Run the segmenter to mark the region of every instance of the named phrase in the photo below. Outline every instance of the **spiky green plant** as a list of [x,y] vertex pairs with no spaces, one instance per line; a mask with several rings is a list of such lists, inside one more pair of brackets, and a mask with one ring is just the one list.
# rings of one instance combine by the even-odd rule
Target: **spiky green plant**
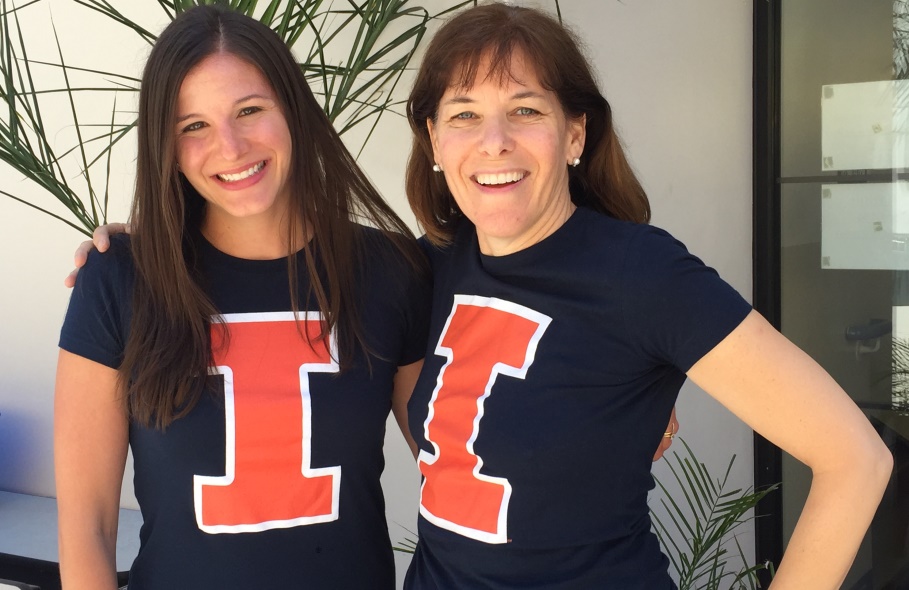
[[[761,564],[750,566],[735,535],[735,530],[753,518],[753,509],[766,495],[778,488],[779,483],[757,491],[739,488],[728,491],[729,478],[735,459],[733,454],[722,478],[714,478],[684,440],[679,439],[684,448],[683,455],[673,452],[671,457],[667,457],[667,464],[677,485],[677,491],[672,492],[656,477],[657,486],[665,493],[658,508],[650,508],[655,532],[679,579],[679,590],[717,590],[721,587],[737,590],[758,588],[757,572],[769,568],[772,574],[772,564]],[[730,544],[735,545],[735,553],[731,552]],[[733,563],[741,566],[730,570]]]
[[415,552],[418,540],[417,539],[418,535],[412,531],[406,529],[410,535],[405,537],[392,547],[393,550],[398,552],[412,554]]
[[[139,78],[91,67],[77,67],[67,61],[57,41],[58,64],[30,60],[18,13],[42,0],[31,0],[14,7],[12,0],[0,0],[0,96],[6,108],[0,107],[0,160],[65,207],[66,212],[55,213],[46,202],[37,203],[0,189],[1,194],[51,216],[88,235],[107,218],[111,156],[135,126],[135,113],[117,109],[117,93],[138,91]],[[476,0],[453,0],[436,15],[408,0],[268,0],[141,0],[157,3],[170,19],[197,4],[223,3],[268,25],[296,52],[300,65],[330,120],[342,135],[361,125],[367,126],[360,148],[368,141],[381,117],[402,102],[398,85],[424,35],[431,20],[468,5],[476,4]],[[52,145],[58,131],[47,127],[48,100],[65,95],[69,113],[69,125],[75,132],[74,144],[59,151]],[[106,16],[111,22],[129,29],[151,45],[157,36],[130,19],[109,0],[73,0],[78,4]],[[76,98],[87,93],[94,97],[113,96],[111,117],[105,122],[88,122]],[[40,88],[35,84],[35,67],[56,67],[62,75],[61,85],[55,88]],[[96,83],[78,87],[71,83],[71,73],[94,76]],[[139,0],[121,0],[120,6]]]

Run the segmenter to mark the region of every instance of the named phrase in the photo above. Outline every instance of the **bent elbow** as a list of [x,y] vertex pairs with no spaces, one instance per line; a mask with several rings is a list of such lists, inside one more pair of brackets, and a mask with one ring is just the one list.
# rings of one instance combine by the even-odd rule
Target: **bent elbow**
[[854,436],[847,442],[839,447],[834,456],[829,457],[835,466],[831,469],[812,469],[815,477],[822,474],[830,476],[841,484],[855,490],[861,489],[864,497],[868,499],[875,498],[880,499],[889,483],[894,467],[894,460],[891,451],[880,437],[870,426],[860,435]]
[[875,437],[866,454],[867,456],[863,462],[867,470],[868,484],[873,485],[883,493],[890,480],[894,466],[894,461],[892,453],[881,438]]
[[888,447],[882,441],[880,445],[882,451],[879,456],[880,468],[882,470],[884,483],[890,480],[894,467],[894,458],[892,453]]

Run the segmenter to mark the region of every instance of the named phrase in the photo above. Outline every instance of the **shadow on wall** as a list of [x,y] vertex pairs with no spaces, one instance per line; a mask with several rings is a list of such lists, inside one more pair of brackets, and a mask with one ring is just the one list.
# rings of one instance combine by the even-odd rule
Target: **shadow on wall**
[[[40,448],[48,443],[44,438],[48,436],[45,424],[31,413],[23,410],[0,408],[0,473],[6,482],[26,482],[35,480],[38,457],[41,452]],[[6,490],[10,491],[24,491],[22,490]]]

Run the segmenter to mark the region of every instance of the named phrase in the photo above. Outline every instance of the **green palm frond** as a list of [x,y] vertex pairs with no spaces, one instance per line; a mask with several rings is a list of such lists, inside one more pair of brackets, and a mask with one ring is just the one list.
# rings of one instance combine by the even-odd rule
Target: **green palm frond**
[[[4,195],[55,218],[90,236],[90,229],[106,220],[97,206],[98,201],[89,177],[87,153],[84,149],[72,90],[68,80],[67,68],[60,53],[60,68],[63,74],[66,97],[79,139],[77,151],[83,187],[71,185],[51,142],[52,132],[46,128],[42,107],[18,18],[18,11],[25,7],[12,10],[4,0],[0,4],[0,87],[0,97],[6,104],[5,117],[0,118],[0,160],[45,191],[68,211],[72,219],[50,210],[53,201],[46,203],[34,203],[20,196],[3,191]],[[84,191],[85,201],[79,191]]]
[[411,554],[415,552],[417,544],[417,540],[414,535],[413,537],[406,537],[400,541],[392,547],[393,551]]
[[[153,44],[156,36],[124,15],[109,2],[105,0],[73,0],[78,4],[98,12],[107,17],[113,21],[130,29],[136,33],[149,44]],[[173,15],[169,13],[173,19]]]
[[[756,572],[766,569],[766,565],[744,566],[732,571],[731,558],[738,564],[748,563],[735,536],[735,529],[753,518],[751,511],[761,499],[777,488],[779,484],[757,491],[741,488],[728,490],[729,478],[736,456],[731,458],[722,478],[714,478],[697,458],[687,443],[679,438],[684,448],[684,455],[674,452],[666,461],[678,489],[672,492],[655,476],[655,481],[664,494],[659,507],[650,509],[654,530],[678,577],[680,590],[708,589],[717,590],[722,583],[737,590],[757,587]],[[730,542],[738,549],[734,554],[730,552]]]

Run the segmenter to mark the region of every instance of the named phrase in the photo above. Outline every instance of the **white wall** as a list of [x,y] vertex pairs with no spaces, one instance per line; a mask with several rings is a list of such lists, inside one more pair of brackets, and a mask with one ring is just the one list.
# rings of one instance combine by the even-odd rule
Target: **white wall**
[[[54,494],[52,455],[52,411],[54,376],[59,330],[70,294],[62,282],[72,265],[72,251],[85,238],[74,229],[0,195],[0,357],[0,489],[49,496]],[[46,0],[18,12],[30,60],[60,63],[51,27],[55,28],[68,66],[91,67],[136,75],[150,47],[123,27],[110,27],[104,17],[66,0]],[[125,150],[112,165],[119,172],[111,184],[111,219],[125,219],[132,185],[133,151]],[[48,194],[33,186],[4,165],[0,165],[0,188],[64,216],[68,213]],[[47,127],[54,130],[52,143],[59,152],[73,145],[73,129],[65,96],[59,95],[45,114]],[[95,103],[96,111],[89,110],[85,121],[96,123],[109,121],[114,96],[78,98],[80,111],[89,103]],[[63,83],[59,68],[34,67],[38,89],[61,88]],[[164,15],[156,3],[147,3],[144,18],[137,15],[134,4],[122,2],[128,15],[141,19],[157,30]],[[118,94],[117,109],[135,110],[129,93]],[[67,168],[67,180],[74,186],[82,186],[77,168]],[[86,84],[86,79],[74,73],[71,82],[76,87]],[[126,495],[131,499],[131,484]]]
[[[752,3],[745,0],[632,0],[561,0],[563,17],[585,40],[631,158],[651,199],[655,224],[670,230],[749,299],[751,294],[751,110]],[[69,294],[61,283],[70,266],[70,254],[82,236],[61,224],[0,196],[0,392],[0,489],[50,496],[54,494],[51,445],[53,380],[57,335]],[[48,44],[48,6],[53,13],[67,59],[72,65],[113,64],[117,71],[138,71],[147,48],[134,35],[110,40],[116,29],[86,9],[62,0],[49,0],[22,11],[29,49],[53,60],[53,46]],[[682,434],[710,469],[721,471],[733,453],[737,454],[734,482],[748,486],[752,480],[751,432],[696,388],[685,385],[679,405]],[[360,161],[395,208],[411,220],[403,194],[402,178],[409,133],[402,118],[387,117]],[[396,541],[415,528],[418,475],[394,427],[390,422],[385,483],[391,536]],[[135,11],[146,4],[154,6],[139,18],[154,31],[163,23],[156,4],[122,0],[113,4]],[[119,182],[112,219],[124,219],[130,184],[128,175]],[[0,166],[0,189],[16,192],[25,185],[15,174]],[[440,0],[418,1],[432,12],[451,2]],[[749,555],[754,544],[749,534],[740,539]],[[666,481],[669,472],[659,463],[655,472]],[[408,558],[400,556],[398,564],[402,574]],[[524,3],[550,7],[548,0]],[[127,172],[129,161],[120,165]]]

